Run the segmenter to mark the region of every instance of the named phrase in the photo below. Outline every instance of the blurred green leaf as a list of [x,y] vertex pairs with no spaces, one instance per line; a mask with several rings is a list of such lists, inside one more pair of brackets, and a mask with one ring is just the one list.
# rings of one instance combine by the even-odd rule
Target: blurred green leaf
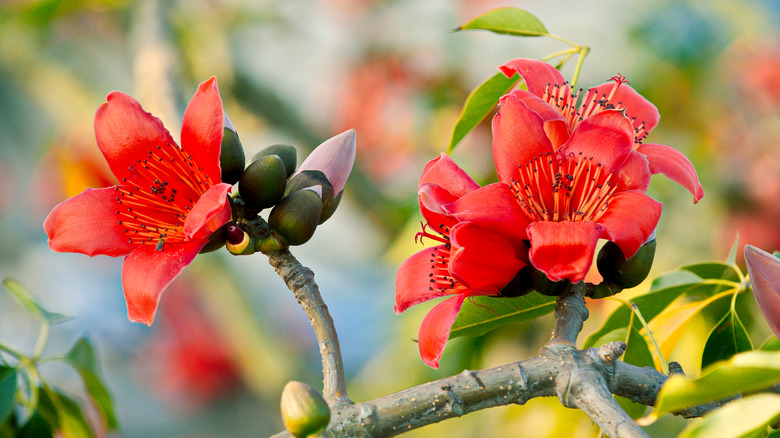
[[463,138],[485,119],[498,103],[500,98],[510,90],[520,79],[519,75],[515,74],[511,78],[507,78],[503,73],[499,72],[475,88],[469,95],[466,100],[462,111],[455,125],[447,152],[450,154]]
[[17,372],[15,368],[10,367],[0,366],[0,424],[4,423],[11,415],[13,411],[15,403],[15,398],[17,382]]
[[735,311],[728,311],[713,329],[710,333],[707,339],[702,356],[702,368],[706,367],[720,360],[724,360],[729,358],[735,354],[752,350],[753,346],[746,329]]
[[118,428],[118,422],[115,413],[111,396],[100,378],[96,363],[94,348],[91,342],[86,337],[82,337],[74,345],[65,357],[66,361],[73,366],[75,370],[79,373],[85,385],[87,391],[109,430],[114,430]]
[[52,426],[36,411],[31,416],[25,424],[14,437],[16,438],[49,438],[53,437]]
[[468,335],[477,336],[509,323],[521,322],[533,319],[551,312],[555,305],[555,297],[550,297],[533,292],[526,295],[513,298],[475,297],[465,301],[452,327],[449,339]]
[[475,29],[488,30],[500,34],[505,34],[519,36],[542,36],[548,34],[547,30],[538,18],[529,12],[520,8],[506,7],[491,10],[478,16],[472,20],[455,30],[477,30]]
[[773,335],[772,335],[760,346],[760,350],[765,351],[780,351],[780,339]]
[[61,393],[49,387],[44,385],[39,393],[39,404],[38,409],[44,419],[51,425],[53,430],[60,433],[63,438],[81,438],[94,436],[90,426],[85,417],[78,403]]
[[711,437],[726,438],[758,437],[765,436],[767,426],[774,424],[780,417],[780,395],[774,394],[759,394],[730,402],[724,406],[707,414],[699,421],[693,422],[682,431],[678,438],[707,438]]
[[780,352],[751,351],[735,355],[727,361],[718,362],[705,369],[700,377],[696,379],[690,379],[679,375],[673,376],[663,385],[656,402],[656,408],[659,414],[665,412],[675,412],[688,407],[719,400],[741,393],[747,393],[766,388],[780,381]]
[[739,232],[737,232],[734,243],[733,244],[730,250],[726,260],[725,263],[729,265],[735,265],[736,263],[736,259],[737,253],[739,246]]
[[5,278],[2,283],[10,293],[12,297],[23,306],[25,310],[37,319],[50,325],[66,321],[73,318],[71,316],[50,312],[45,309],[36,301],[25,287],[15,280],[9,278]]
[[718,262],[706,262],[702,263],[682,266],[680,269],[691,272],[704,279],[709,279],[726,280],[736,282],[740,282],[740,278],[736,271],[734,266]]

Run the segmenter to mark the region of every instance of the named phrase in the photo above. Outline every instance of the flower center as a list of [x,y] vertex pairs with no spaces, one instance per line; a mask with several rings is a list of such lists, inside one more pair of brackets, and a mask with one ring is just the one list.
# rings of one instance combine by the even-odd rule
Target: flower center
[[122,185],[116,187],[117,215],[119,224],[124,226],[122,231],[128,236],[129,243],[156,245],[158,250],[162,250],[166,243],[184,242],[186,238],[183,229],[187,216],[197,201],[213,184],[212,180],[193,162],[192,157],[176,145],[168,144],[149,151],[146,159],[138,160],[129,169],[131,173],[128,178],[123,178]]
[[513,179],[511,185],[526,217],[531,221],[597,221],[607,209],[611,198],[617,190],[617,185],[611,182],[614,171],[605,171],[601,163],[594,163],[592,158],[571,155],[563,159],[556,157],[553,153],[549,152],[534,158],[528,163],[520,165],[519,179]]
[[443,243],[429,249],[430,251],[429,291],[437,290],[444,294],[462,294],[471,290],[454,278],[452,276],[449,271],[449,265],[451,254],[451,247],[449,235],[450,229],[442,224],[435,232],[436,234],[429,232],[426,224],[422,224],[422,231],[415,236],[415,242],[420,241],[425,237]]

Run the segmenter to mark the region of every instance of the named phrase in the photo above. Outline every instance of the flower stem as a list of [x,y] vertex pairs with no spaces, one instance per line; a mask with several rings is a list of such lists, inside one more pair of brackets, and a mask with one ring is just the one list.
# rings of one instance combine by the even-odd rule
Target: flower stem
[[342,357],[336,330],[330,313],[319,292],[318,286],[314,280],[314,273],[308,268],[301,265],[288,249],[268,253],[269,262],[294,294],[312,324],[322,357],[323,375],[323,396],[330,406],[340,406],[353,404],[346,394],[346,383]]

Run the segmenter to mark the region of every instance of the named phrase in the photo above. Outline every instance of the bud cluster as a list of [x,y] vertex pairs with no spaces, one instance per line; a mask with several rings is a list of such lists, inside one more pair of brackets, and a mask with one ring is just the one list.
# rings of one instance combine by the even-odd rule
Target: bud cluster
[[[236,131],[226,114],[220,159],[223,183],[238,184],[238,193],[233,196],[233,220],[216,232],[203,252],[212,251],[225,245],[232,254],[250,254],[258,250],[265,253],[305,243],[312,237],[317,227],[331,217],[337,207],[342,196],[345,183],[354,162],[356,146],[354,130],[349,130],[325,141],[312,152],[296,171],[297,152],[294,146],[283,144],[270,145],[254,155],[246,168],[243,147]],[[264,227],[265,233],[248,233],[251,229],[250,222],[259,220],[259,213],[266,209],[271,209]]]

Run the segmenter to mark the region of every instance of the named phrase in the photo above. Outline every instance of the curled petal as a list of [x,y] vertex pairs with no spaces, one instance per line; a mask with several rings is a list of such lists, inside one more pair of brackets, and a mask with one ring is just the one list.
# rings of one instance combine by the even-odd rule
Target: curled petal
[[517,72],[525,80],[528,91],[539,97],[543,96],[548,84],[558,85],[567,83],[566,81],[558,70],[550,64],[542,61],[531,59],[513,59],[498,69],[508,77],[512,76]]
[[543,121],[540,115],[533,111],[514,94],[508,94],[500,99],[500,109],[492,121],[493,141],[493,153],[498,177],[501,182],[509,183],[519,175],[518,165],[526,163],[535,157],[553,151],[552,144],[545,131]]
[[752,290],[761,311],[764,317],[777,337],[780,338],[780,259],[759,248],[749,245],[745,245],[744,252]]
[[567,279],[575,283],[583,280],[592,263],[595,250],[599,237],[603,230],[600,224],[592,222],[548,222],[540,221],[531,223],[528,227],[528,233],[531,243],[529,258],[532,265],[543,272],[553,281],[559,281]]
[[656,201],[644,193],[637,191],[627,191],[615,195],[609,202],[608,209],[598,221],[605,228],[603,237],[617,244],[627,259],[633,256],[655,230],[662,212],[662,204]]
[[122,269],[122,283],[128,310],[128,317],[131,321],[144,323],[148,325],[152,324],[162,292],[195,257],[208,240],[198,240],[164,245],[161,251],[154,245],[141,245],[125,257]]
[[198,239],[207,238],[215,231],[231,219],[231,209],[227,194],[231,189],[231,185],[224,183],[219,183],[206,191],[195,204],[187,217],[184,227],[184,233],[188,239]]
[[113,91],[107,97],[107,101],[97,109],[94,122],[97,144],[106,159],[113,174],[120,180],[130,177],[137,160],[145,159],[153,147],[169,144],[175,144],[173,139],[160,120],[144,110],[135,99],[124,93]]
[[510,242],[518,242],[527,239],[526,228],[529,222],[516,198],[515,192],[506,183],[494,183],[469,193],[457,200],[446,206],[447,211],[460,222],[473,222],[502,236]]
[[91,256],[98,255],[123,256],[135,249],[137,245],[130,243],[120,227],[117,220],[115,199],[117,195],[114,187],[98,189],[87,189],[82,193],[61,203],[54,208],[44,222],[44,228],[49,238],[49,245],[52,250],[59,252],[74,252],[81,253]]
[[654,174],[661,173],[681,185],[694,195],[694,203],[696,203],[704,196],[704,192],[699,180],[695,169],[686,156],[679,151],[669,146],[657,144],[643,144],[638,147],[637,151],[645,155],[648,159],[650,171]]
[[563,144],[568,140],[570,134],[568,124],[560,111],[541,98],[531,93],[524,90],[514,90],[512,93],[530,109],[535,112],[542,118],[545,132],[552,143],[553,148],[557,150]]
[[620,111],[612,110],[606,110],[589,117],[585,118],[573,132],[568,142],[561,148],[561,152],[566,155],[582,156],[588,158],[593,157],[593,162],[601,164],[606,171],[618,170],[632,151],[634,140],[634,132],[630,122]]
[[448,190],[434,183],[426,183],[419,188],[418,195],[418,199],[421,212],[427,223],[436,229],[441,225],[451,227],[455,224],[455,220],[445,206],[452,203],[458,198]]
[[394,310],[397,315],[412,306],[429,300],[447,295],[446,290],[432,286],[432,278],[435,273],[434,266],[434,259],[440,259],[448,257],[447,252],[442,244],[431,248],[427,248],[411,256],[402,263],[397,272],[395,290],[395,303]]
[[636,151],[632,151],[629,155],[616,175],[618,187],[618,191],[638,190],[644,192],[648,190],[651,180],[651,175],[647,158],[642,154]]
[[[650,132],[658,123],[660,119],[660,114],[654,105],[638,93],[626,83],[621,83],[610,100],[609,103],[618,109],[625,109],[626,116],[631,120],[634,128],[643,130],[646,133]],[[593,96],[597,99],[601,99],[611,94],[616,84],[613,82],[603,84],[590,90],[594,92]]]
[[183,118],[181,135],[182,149],[193,157],[194,162],[203,169],[203,173],[214,183],[221,181],[220,156],[221,143],[224,130],[224,112],[221,98],[218,90],[216,78],[212,77],[200,84],[195,94],[190,101],[187,107]]
[[467,287],[476,292],[496,294],[511,281],[520,269],[526,265],[527,257],[527,249],[523,242],[512,243],[500,235],[488,229],[471,222],[457,224],[450,233],[452,253],[450,264],[450,271],[455,278],[463,282]]
[[422,321],[418,336],[418,345],[422,360],[427,365],[433,368],[438,368],[440,359],[450,334],[451,328],[462,306],[465,296],[461,294],[447,299],[436,305],[426,316]]
[[442,153],[439,157],[429,161],[425,166],[421,175],[418,186],[421,187],[425,184],[429,183],[433,183],[445,189],[455,196],[458,197],[479,188],[479,185],[463,170],[456,164],[452,160],[447,154]]

